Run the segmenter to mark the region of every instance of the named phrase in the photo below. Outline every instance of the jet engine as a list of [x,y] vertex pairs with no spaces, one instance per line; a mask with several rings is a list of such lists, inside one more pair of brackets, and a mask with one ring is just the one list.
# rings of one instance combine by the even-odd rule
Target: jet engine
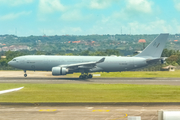
[[167,57],[162,57],[161,62],[161,64],[165,64],[166,62]]
[[68,69],[60,67],[53,67],[52,70],[52,75],[66,75],[68,73]]

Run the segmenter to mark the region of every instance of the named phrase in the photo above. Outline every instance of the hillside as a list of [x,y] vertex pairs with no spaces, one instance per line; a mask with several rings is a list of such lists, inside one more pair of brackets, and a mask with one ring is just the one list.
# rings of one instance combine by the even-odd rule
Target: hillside
[[[126,34],[120,35],[121,34],[117,34],[115,35],[91,35],[81,36],[69,35],[57,36],[59,35],[51,36],[36,36],[20,37],[13,35],[0,35],[0,52],[5,51],[10,51],[8,50],[15,51],[25,50],[32,51],[43,51],[47,52],[51,54],[64,53],[78,53],[82,51],[88,50],[89,51],[104,51],[107,49],[111,49],[118,50],[121,54],[122,55],[132,55],[134,51],[139,51],[143,49],[143,44],[138,42],[139,39],[145,39],[146,41],[145,46],[147,46],[152,40],[158,36],[157,34],[147,35],[149,34],[137,35],[130,35]],[[165,48],[175,50],[179,50],[180,41],[179,34],[175,34],[177,35],[170,35],[168,39],[168,43],[167,43]],[[173,41],[176,40],[178,41]]]

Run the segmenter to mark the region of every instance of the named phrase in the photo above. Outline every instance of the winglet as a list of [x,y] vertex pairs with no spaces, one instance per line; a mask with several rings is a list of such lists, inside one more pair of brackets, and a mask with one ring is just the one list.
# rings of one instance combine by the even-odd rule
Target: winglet
[[105,58],[100,59],[98,62],[95,63],[99,63],[104,62]]

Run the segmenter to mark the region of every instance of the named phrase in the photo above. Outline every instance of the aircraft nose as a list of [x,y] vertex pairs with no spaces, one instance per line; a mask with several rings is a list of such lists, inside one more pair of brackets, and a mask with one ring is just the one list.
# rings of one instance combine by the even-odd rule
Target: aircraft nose
[[11,65],[12,67],[12,61],[10,61],[9,60],[8,65]]

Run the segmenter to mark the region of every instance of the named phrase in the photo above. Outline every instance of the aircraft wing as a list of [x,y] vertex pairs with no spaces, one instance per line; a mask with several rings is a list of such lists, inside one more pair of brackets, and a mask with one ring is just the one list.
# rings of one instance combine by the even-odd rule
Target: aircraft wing
[[104,62],[105,58],[100,59],[99,61],[91,62],[78,63],[74,64],[62,65],[59,66],[61,67],[73,69],[81,69],[79,68],[84,69],[90,69],[94,67],[94,65],[95,67],[97,63],[99,63]]
[[0,94],[11,92],[20,90],[21,89],[25,87],[22,87],[18,88],[12,89],[0,91]]

